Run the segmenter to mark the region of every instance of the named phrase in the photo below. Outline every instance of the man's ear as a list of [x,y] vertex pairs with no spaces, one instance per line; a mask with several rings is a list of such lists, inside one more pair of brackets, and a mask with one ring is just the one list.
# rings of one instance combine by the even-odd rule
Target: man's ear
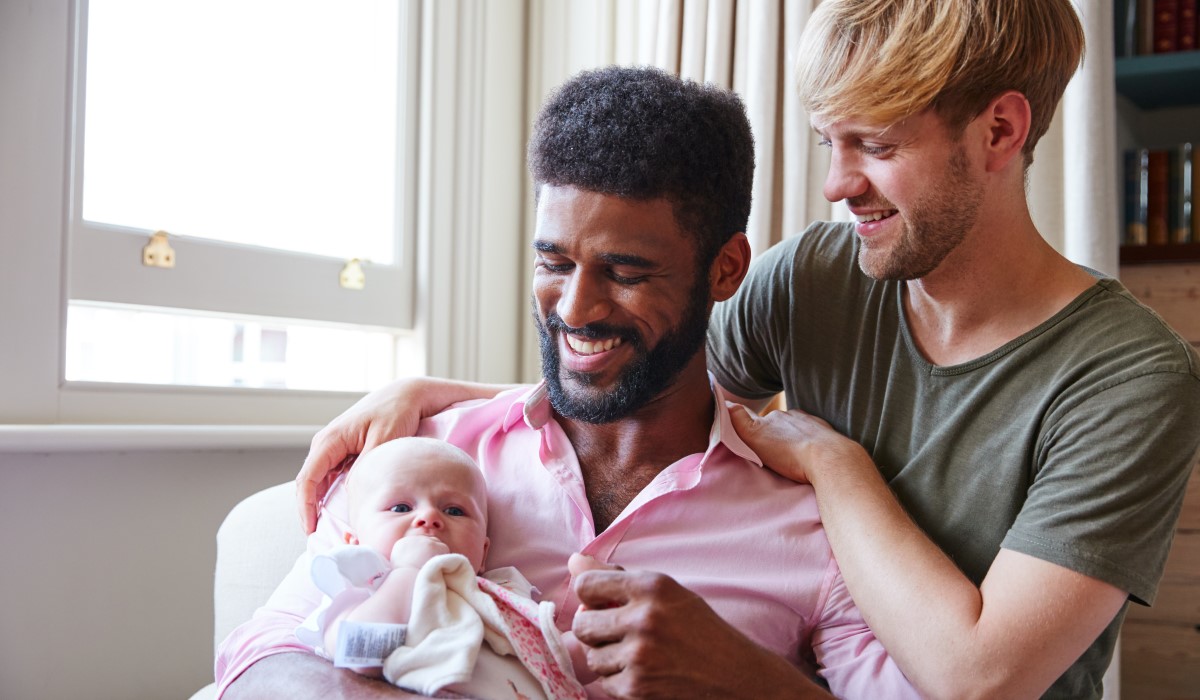
[[720,249],[709,270],[709,276],[712,301],[716,302],[728,299],[737,291],[746,275],[751,257],[751,251],[747,237],[742,231],[734,234]]
[[1021,160],[1021,169],[1024,170],[1024,157],[1022,151],[1028,138],[1031,125],[1031,112],[1028,100],[1021,92],[1009,90],[994,98],[976,119],[985,129],[986,168],[988,172],[998,172],[1005,169],[1015,157]]

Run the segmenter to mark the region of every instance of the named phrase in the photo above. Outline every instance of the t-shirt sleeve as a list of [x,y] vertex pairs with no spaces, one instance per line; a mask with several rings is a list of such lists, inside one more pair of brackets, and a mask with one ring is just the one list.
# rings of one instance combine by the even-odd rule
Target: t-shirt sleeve
[[708,331],[708,365],[720,385],[736,396],[754,399],[769,398],[782,390],[781,362],[790,336],[792,273],[795,265],[797,239],[790,239],[774,246],[754,260],[739,291],[730,299],[715,305]]
[[1200,438],[1194,422],[1200,411],[1200,385],[1195,377],[1182,372],[1153,372],[1118,382],[1050,415],[1051,423],[1038,460],[1038,471],[1029,489],[1027,501],[1000,546],[1033,556],[1105,581],[1129,593],[1134,601],[1150,605],[1160,580]]

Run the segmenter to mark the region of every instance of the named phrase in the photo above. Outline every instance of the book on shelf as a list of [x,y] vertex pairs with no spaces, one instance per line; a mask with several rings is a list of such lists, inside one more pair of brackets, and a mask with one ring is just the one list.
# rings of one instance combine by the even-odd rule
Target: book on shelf
[[1115,56],[1120,57],[1130,57],[1138,54],[1137,19],[1138,0],[1116,0],[1114,16],[1115,48]]
[[1197,50],[1200,46],[1200,26],[1197,19],[1200,14],[1200,0],[1116,0],[1114,13],[1117,56],[1143,55]]
[[1152,39],[1153,53],[1170,53],[1178,50],[1179,22],[1179,0],[1153,0],[1153,16]]
[[1135,33],[1137,41],[1137,54],[1143,55],[1154,53],[1155,0],[1129,0],[1136,5]]
[[1191,242],[1194,221],[1193,180],[1194,163],[1193,158],[1193,144],[1183,142],[1168,151],[1168,226],[1169,242],[1178,244]]
[[1200,191],[1200,150],[1191,143],[1182,143],[1166,148],[1140,148],[1127,150],[1124,155],[1124,212],[1121,244],[1127,246],[1162,245],[1200,243],[1200,211],[1197,207],[1196,196]]
[[1122,241],[1122,245],[1145,245],[1147,241],[1148,167],[1148,148],[1128,149],[1125,154],[1125,164],[1124,223]]
[[1197,10],[1198,0],[1179,0],[1177,46],[1179,51],[1192,51],[1197,49],[1198,32],[1200,32],[1200,26],[1198,26],[1198,15]]
[[1168,151],[1164,149],[1151,149],[1148,154],[1147,188],[1148,192],[1147,211],[1147,243],[1151,245],[1164,245],[1169,242],[1168,209],[1169,196],[1168,191],[1169,163]]

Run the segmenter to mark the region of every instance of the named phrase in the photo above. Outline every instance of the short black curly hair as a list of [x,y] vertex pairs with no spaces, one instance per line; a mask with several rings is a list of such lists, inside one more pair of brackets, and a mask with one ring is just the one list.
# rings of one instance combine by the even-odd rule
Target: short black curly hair
[[713,86],[680,79],[658,68],[610,66],[577,74],[551,94],[538,114],[528,149],[528,166],[535,185],[535,199],[543,184],[577,187],[588,191],[642,200],[665,197],[674,204],[675,217],[682,229],[697,239],[697,262],[706,269],[733,234],[745,231],[750,209],[754,162],[753,139],[743,103],[734,93]]

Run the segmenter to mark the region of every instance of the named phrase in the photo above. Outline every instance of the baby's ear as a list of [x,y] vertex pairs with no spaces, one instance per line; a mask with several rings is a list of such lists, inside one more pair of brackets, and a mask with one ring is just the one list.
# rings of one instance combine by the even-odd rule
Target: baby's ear
[[[485,537],[483,542],[482,557],[482,562],[486,563],[488,553],[490,545],[490,538]],[[481,565],[481,568],[486,568],[486,567]],[[476,573],[482,573],[481,571]]]
[[352,531],[346,531],[344,534],[344,540],[346,544],[351,545],[358,545],[359,541]]

